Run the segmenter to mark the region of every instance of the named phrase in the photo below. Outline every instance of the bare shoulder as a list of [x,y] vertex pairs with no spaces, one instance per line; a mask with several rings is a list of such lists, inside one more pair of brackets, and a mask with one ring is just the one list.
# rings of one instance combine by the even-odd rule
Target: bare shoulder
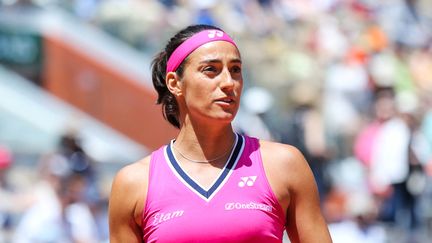
[[285,178],[288,172],[290,174],[289,178],[294,179],[301,176],[305,172],[309,171],[309,167],[303,155],[296,147],[289,145],[270,141],[260,140],[260,149],[263,159],[263,161],[266,167],[275,169],[285,174]]
[[332,242],[327,228],[325,220],[320,211],[318,192],[312,172],[302,153],[296,148],[292,146],[273,142],[264,141],[260,141],[260,150],[262,157],[264,168],[270,184],[284,211],[287,220],[286,225],[287,231],[291,242]]
[[121,186],[125,189],[133,190],[135,186],[136,187],[142,186],[142,182],[146,180],[148,176],[150,164],[150,155],[140,160],[131,164],[127,165],[121,169],[117,172],[114,178],[113,186]]
[[301,152],[295,147],[290,145],[264,140],[260,140],[261,152],[264,153],[269,153],[269,155],[273,155],[276,159],[277,158],[281,159],[287,162],[297,159],[302,156]]
[[117,172],[114,178],[112,185],[110,199],[110,211],[117,212],[123,212],[130,215],[134,215],[137,223],[140,223],[141,214],[144,207],[147,191],[150,163],[150,155],[140,160],[124,167]]
[[301,152],[295,147],[290,145],[262,140],[260,140],[260,150],[266,175],[273,190],[283,206],[288,206],[291,198],[296,194],[301,192],[304,188],[312,188],[316,184],[311,170],[308,163]]

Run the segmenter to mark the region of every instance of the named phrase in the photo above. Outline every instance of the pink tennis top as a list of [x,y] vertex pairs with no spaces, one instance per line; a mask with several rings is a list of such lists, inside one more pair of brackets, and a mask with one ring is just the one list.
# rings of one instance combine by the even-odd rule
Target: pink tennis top
[[263,243],[282,242],[285,220],[284,213],[269,184],[264,171],[257,139],[237,134],[234,149],[220,174],[208,190],[201,186],[182,169],[172,151],[172,143],[153,152],[151,158],[149,184],[145,208],[143,214],[143,242],[225,242],[234,242]]

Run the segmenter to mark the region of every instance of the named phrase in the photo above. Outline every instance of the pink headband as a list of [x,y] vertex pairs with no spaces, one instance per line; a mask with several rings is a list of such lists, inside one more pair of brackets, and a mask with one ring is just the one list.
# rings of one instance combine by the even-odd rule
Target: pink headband
[[196,49],[202,45],[210,42],[217,41],[226,41],[231,43],[237,47],[234,41],[224,32],[219,30],[212,29],[210,30],[205,30],[195,34],[191,37],[178,46],[171,55],[167,63],[167,67],[166,72],[170,72],[175,71],[185,58]]

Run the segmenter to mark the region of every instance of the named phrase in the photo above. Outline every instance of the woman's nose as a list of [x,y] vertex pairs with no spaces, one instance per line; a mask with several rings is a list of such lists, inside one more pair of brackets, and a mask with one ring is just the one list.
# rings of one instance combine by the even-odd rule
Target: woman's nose
[[222,90],[223,89],[233,88],[234,87],[234,83],[235,81],[232,76],[229,70],[225,70],[222,75],[221,86]]

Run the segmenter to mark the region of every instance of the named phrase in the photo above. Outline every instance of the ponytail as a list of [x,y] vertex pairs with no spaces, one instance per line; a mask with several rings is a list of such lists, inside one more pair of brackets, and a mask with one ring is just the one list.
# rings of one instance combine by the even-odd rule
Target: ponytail
[[[158,96],[156,104],[161,104],[163,116],[168,122],[177,128],[180,128],[179,113],[179,108],[178,103],[175,97],[168,89],[166,82],[166,73],[167,61],[171,55],[176,49],[181,44],[195,34],[204,30],[211,29],[220,30],[219,28],[208,25],[192,25],[180,31],[170,39],[164,50],[157,54],[151,63],[152,79],[153,85],[158,94]],[[178,76],[182,78],[184,68],[187,58],[185,58],[175,71]]]

